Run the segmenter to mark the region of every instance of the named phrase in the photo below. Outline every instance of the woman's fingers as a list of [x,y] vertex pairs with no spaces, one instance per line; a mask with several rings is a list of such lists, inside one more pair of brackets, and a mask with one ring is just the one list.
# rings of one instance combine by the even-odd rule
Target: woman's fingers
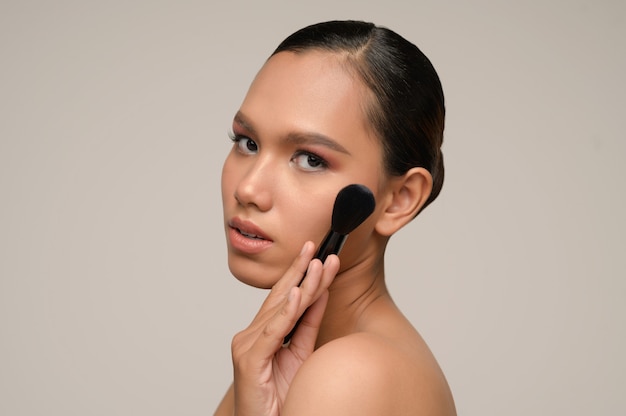
[[307,241],[303,246],[299,255],[294,260],[281,279],[276,283],[272,289],[272,291],[285,292],[289,291],[291,287],[298,285],[308,268],[311,260],[313,258],[315,247],[311,241]]
[[322,319],[328,302],[329,293],[326,289],[320,296],[306,311],[302,319],[289,344],[289,349],[303,361],[313,352],[321,324]]
[[339,259],[336,255],[331,255],[326,259],[315,287],[315,292],[309,296],[313,301],[306,311],[290,343],[290,347],[294,352],[304,357],[308,356],[312,351],[314,347],[326,306],[329,294],[328,289],[339,269],[340,264]]
[[311,241],[307,241],[303,246],[299,255],[295,258],[290,266],[283,275],[274,285],[263,306],[267,303],[273,305],[282,301],[292,287],[297,286],[303,278],[311,260],[313,258],[315,247]]
[[[329,256],[323,266],[319,259],[309,259],[313,254],[313,248],[312,243],[306,243],[301,253],[294,261],[279,283],[274,287],[253,321],[246,329],[235,336],[232,345],[233,358],[238,357],[245,357],[254,361],[259,360],[264,361],[269,360],[282,345],[286,334],[295,326],[298,320],[312,304],[316,303],[320,297],[325,297],[327,290],[339,269],[339,258],[335,255]],[[321,300],[306,317],[305,328],[295,346],[313,348],[316,336],[324,311],[326,300]],[[297,285],[306,271],[306,277],[299,288]]]
[[338,271],[339,267],[339,258],[335,255],[329,255],[323,265],[319,260],[315,259],[310,262],[309,269],[305,278],[301,286],[302,292],[302,304],[304,304],[303,311],[315,301],[329,287]]
[[268,363],[272,358],[281,345],[285,332],[289,331],[292,324],[297,318],[298,306],[301,300],[301,293],[297,287],[293,287],[284,301],[277,310],[274,311],[274,315],[255,330],[253,332],[250,339],[251,345],[243,350],[245,359],[253,363]]
[[298,309],[301,299],[301,294],[299,288],[293,286],[292,289],[277,307],[265,314],[266,318],[262,320],[258,318],[246,329],[235,335],[231,344],[233,360],[237,367],[248,368],[258,366],[254,363],[268,363],[280,347],[280,343],[275,340],[282,340],[285,331],[289,330],[290,322],[297,320]]
[[[337,256],[330,256],[324,266],[317,258],[310,261],[306,277],[301,287],[292,287],[288,293],[287,297],[277,309],[271,318],[267,320],[255,342],[259,352],[264,351],[269,355],[282,346],[286,334],[293,328],[300,316],[321,297],[326,297],[328,287],[339,269],[339,261]],[[326,300],[319,303],[311,314],[307,314],[308,320],[306,324],[308,328],[318,328],[325,308]],[[318,329],[304,332],[308,334],[316,334]],[[315,337],[310,343],[311,349],[314,345]]]
[[275,308],[280,306],[286,298],[289,290],[298,284],[302,279],[313,256],[315,247],[311,241],[307,241],[303,246],[301,251],[281,278],[273,287],[261,306],[250,325],[251,328],[260,323],[264,322],[268,315],[273,315]]
[[265,324],[256,342],[259,351],[263,351],[274,352],[282,346],[285,335],[293,328],[299,318],[305,311],[308,306],[317,299],[322,292],[318,290],[323,272],[323,268],[321,262],[317,259],[310,261],[305,280],[301,287],[292,286],[285,301],[279,307],[271,318]]

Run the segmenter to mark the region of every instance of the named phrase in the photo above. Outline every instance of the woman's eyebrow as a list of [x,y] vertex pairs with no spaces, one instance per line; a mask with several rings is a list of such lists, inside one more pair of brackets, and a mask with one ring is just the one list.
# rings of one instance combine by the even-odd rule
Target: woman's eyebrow
[[[347,149],[335,140],[323,134],[311,132],[293,132],[287,135],[286,141],[292,144],[299,145],[315,145],[327,147],[333,150],[349,155],[351,154]],[[252,124],[242,112],[238,111],[234,118],[234,122],[247,131],[254,135],[258,134]]]
[[298,145],[315,145],[327,147],[331,149],[345,154],[350,155],[350,152],[344,147],[336,141],[327,136],[318,133],[306,132],[295,132],[289,134],[286,140],[291,143]]
[[247,117],[240,111],[238,111],[234,117],[233,121],[240,126],[255,136],[257,133],[253,126],[252,126],[250,122],[247,121]]

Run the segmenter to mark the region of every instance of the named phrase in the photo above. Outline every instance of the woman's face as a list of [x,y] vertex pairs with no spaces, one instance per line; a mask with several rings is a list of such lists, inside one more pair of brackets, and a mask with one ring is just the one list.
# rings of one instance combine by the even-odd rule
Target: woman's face
[[[240,280],[253,286],[269,288],[279,279],[300,251],[305,241],[312,240],[318,245],[329,230],[335,196],[344,186],[354,183],[367,185],[377,197],[384,184],[381,147],[368,125],[364,112],[367,90],[345,67],[338,56],[328,52],[309,51],[301,54],[282,52],[270,58],[255,78],[233,122],[233,147],[225,161],[222,173],[222,191],[224,218],[230,271]],[[341,253],[343,270],[363,256],[372,231],[375,214],[354,232]]]

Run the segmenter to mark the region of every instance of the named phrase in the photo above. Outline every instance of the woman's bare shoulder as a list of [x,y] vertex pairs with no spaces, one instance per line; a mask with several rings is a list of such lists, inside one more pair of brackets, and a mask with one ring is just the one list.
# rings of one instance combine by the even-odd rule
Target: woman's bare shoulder
[[226,393],[215,412],[213,416],[230,416],[234,415],[234,387],[232,383]]
[[398,346],[388,339],[371,333],[357,333],[330,342],[320,348],[304,363],[291,384],[282,415],[317,415],[400,415],[455,415],[454,405],[446,382],[438,366],[428,351],[410,351],[404,346]]

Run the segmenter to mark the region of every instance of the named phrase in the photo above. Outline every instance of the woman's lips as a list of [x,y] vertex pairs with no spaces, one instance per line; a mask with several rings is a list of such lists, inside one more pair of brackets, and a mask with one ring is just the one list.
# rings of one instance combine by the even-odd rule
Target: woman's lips
[[262,230],[253,223],[249,221],[245,221],[236,217],[227,223],[229,228],[227,234],[230,245],[235,250],[248,254],[256,254],[265,250],[271,246],[273,242]]

